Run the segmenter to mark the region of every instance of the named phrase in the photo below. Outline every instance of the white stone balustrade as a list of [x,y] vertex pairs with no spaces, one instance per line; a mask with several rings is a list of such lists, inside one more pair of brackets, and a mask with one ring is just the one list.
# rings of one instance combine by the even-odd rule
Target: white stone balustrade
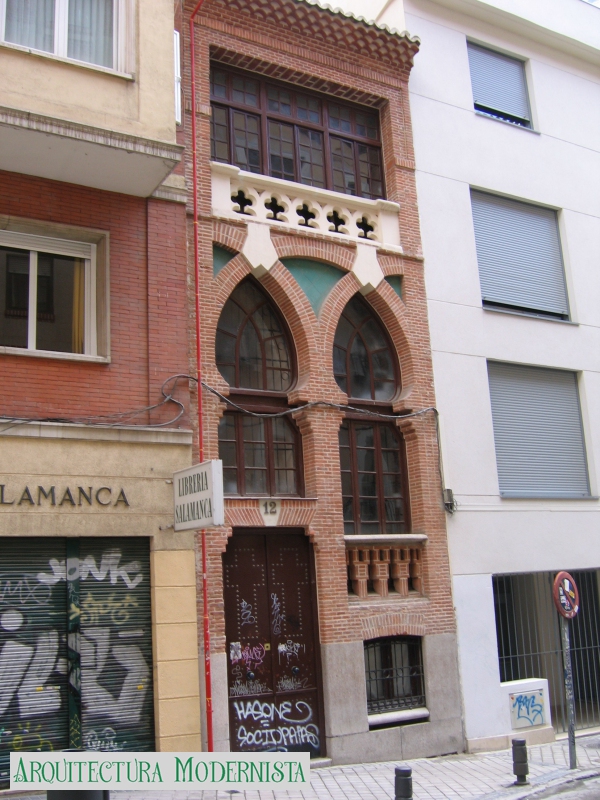
[[[398,212],[400,207],[397,203],[385,200],[372,200],[243,171],[234,166],[211,161],[212,181],[212,214],[218,217],[265,224],[284,229],[310,230],[338,239],[342,238],[364,244],[369,242],[375,245],[379,244],[389,250],[401,252]],[[304,208],[312,216],[308,220],[299,212]],[[231,198],[238,196],[242,201],[241,205]],[[280,210],[273,209],[273,199]]]

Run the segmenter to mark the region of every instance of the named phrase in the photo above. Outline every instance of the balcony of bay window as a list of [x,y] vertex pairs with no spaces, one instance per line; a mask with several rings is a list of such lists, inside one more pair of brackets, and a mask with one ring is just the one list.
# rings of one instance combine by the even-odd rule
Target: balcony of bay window
[[379,112],[377,108],[354,105],[248,73],[230,70],[216,64],[211,71],[211,141],[213,212],[216,216],[262,222],[278,227],[285,227],[399,247],[398,204],[386,200]]

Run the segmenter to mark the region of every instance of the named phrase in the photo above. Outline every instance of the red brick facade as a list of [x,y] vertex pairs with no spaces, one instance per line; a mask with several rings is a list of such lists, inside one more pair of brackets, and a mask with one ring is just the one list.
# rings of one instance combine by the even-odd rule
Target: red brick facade
[[[215,333],[220,312],[233,289],[252,269],[240,251],[245,241],[245,227],[211,217],[209,62],[212,58],[380,108],[387,198],[400,204],[399,224],[403,255],[381,249],[377,257],[385,275],[403,275],[403,301],[385,281],[366,297],[387,329],[398,354],[402,375],[402,393],[395,405],[395,412],[418,411],[435,405],[416,194],[407,84],[412,51],[405,41],[406,60],[385,60],[363,30],[362,51],[347,32],[362,25],[301,3],[275,2],[270,15],[258,1],[250,6],[207,0],[195,25],[200,220],[199,225],[203,380],[226,395],[229,388],[215,366]],[[398,422],[406,443],[413,531],[429,537],[423,553],[424,596],[357,599],[348,595],[343,529],[338,431],[344,412],[319,406],[295,415],[302,437],[306,497],[314,501],[298,501],[298,512],[287,511],[286,525],[303,525],[315,546],[321,643],[349,642],[386,635],[451,633],[455,629],[439,468],[435,420],[432,412]],[[280,258],[291,256],[322,260],[346,272],[326,299],[318,317],[289,271],[279,261],[260,281],[289,324],[296,351],[299,372],[288,402],[298,404],[320,400],[344,405],[348,400],[335,383],[332,367],[333,338],[342,309],[361,286],[350,271],[356,254],[353,242],[336,243],[318,233],[273,232],[272,241]],[[234,525],[261,525],[260,514],[250,501],[226,501],[228,527],[209,536],[210,613],[214,652],[224,652],[225,642],[221,557]],[[217,425],[225,405],[205,391],[204,408],[205,458],[218,458]],[[189,138],[191,112],[188,31],[185,24],[185,124]],[[213,242],[238,254],[213,278],[212,249]],[[327,36],[328,26],[338,31],[337,39]],[[189,240],[194,233],[188,204]],[[187,174],[191,184],[191,158],[187,159]],[[193,279],[193,264],[190,259],[190,283]],[[381,41],[392,36],[379,32]]]
[[[185,331],[187,292],[185,266],[185,210],[181,204],[159,200],[139,198],[12,173],[0,172],[0,216],[11,218],[12,229],[20,224],[39,223],[44,226],[44,235],[61,238],[61,226],[70,226],[70,238],[76,238],[78,227],[84,232],[101,232],[107,235],[110,303],[110,363],[101,363],[2,354],[2,415],[6,417],[84,419],[145,408],[162,400],[161,387],[164,380],[174,374],[186,372],[188,367],[187,342]],[[145,413],[127,420],[128,424],[139,425],[168,421],[176,415],[178,409],[170,403],[149,415]],[[187,381],[178,385],[177,396],[186,406],[186,417],[177,424],[187,426]]]

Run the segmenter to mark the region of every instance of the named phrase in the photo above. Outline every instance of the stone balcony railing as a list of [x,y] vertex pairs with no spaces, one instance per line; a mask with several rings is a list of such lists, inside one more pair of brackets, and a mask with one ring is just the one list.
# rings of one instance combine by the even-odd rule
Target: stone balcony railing
[[[367,597],[370,590],[382,597],[388,597],[391,588],[402,597],[408,597],[410,593],[423,594],[422,558],[422,541],[428,537],[416,536],[396,537],[405,541],[376,541],[387,537],[350,537],[346,537],[346,558],[349,586],[354,594],[363,599]],[[355,544],[352,539],[362,539]],[[374,539],[373,543],[368,543],[369,538]]]
[[401,252],[398,213],[400,208],[397,203],[381,199],[377,200],[366,199],[267,176],[243,171],[233,165],[211,162],[212,182],[212,212],[216,217],[265,223],[276,228],[316,232],[339,240],[340,238],[361,243],[379,244],[392,251]]

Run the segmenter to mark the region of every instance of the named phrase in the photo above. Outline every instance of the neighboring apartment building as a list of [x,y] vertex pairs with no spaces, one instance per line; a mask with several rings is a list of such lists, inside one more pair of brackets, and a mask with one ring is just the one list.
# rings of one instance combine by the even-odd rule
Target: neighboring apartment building
[[[305,750],[338,763],[440,754],[463,749],[457,656],[435,420],[433,387],[407,85],[418,40],[300,0],[206,0],[194,21],[197,99],[190,98],[188,20],[185,16],[184,123],[189,135],[192,109],[196,115],[200,212],[198,226],[203,374],[204,456],[223,459],[226,526],[207,534],[214,740],[215,750]],[[188,146],[188,184],[193,172],[192,148]],[[193,251],[194,225],[190,218],[190,255]]]
[[572,626],[577,728],[597,726],[600,695],[600,572],[598,459],[600,454],[599,311],[598,261],[600,249],[600,9],[579,0],[523,0],[397,0],[368,7],[368,16],[420,37],[421,45],[410,80],[417,191],[424,255],[436,394],[440,414],[445,484],[453,490],[457,508],[447,523],[457,622],[467,745],[472,750],[505,746],[515,730],[538,742],[566,729],[559,622],[551,600],[552,579],[559,569],[571,570],[579,583],[582,611]]
[[[6,783],[10,749],[199,750],[200,728],[194,536],[172,532],[172,471],[192,463],[190,417],[160,391],[167,377],[188,370],[184,176],[168,176],[181,161],[183,147],[176,142],[173,41],[174,12],[172,0],[2,1],[0,8],[0,388],[0,786]],[[165,387],[187,406],[187,385]]]

